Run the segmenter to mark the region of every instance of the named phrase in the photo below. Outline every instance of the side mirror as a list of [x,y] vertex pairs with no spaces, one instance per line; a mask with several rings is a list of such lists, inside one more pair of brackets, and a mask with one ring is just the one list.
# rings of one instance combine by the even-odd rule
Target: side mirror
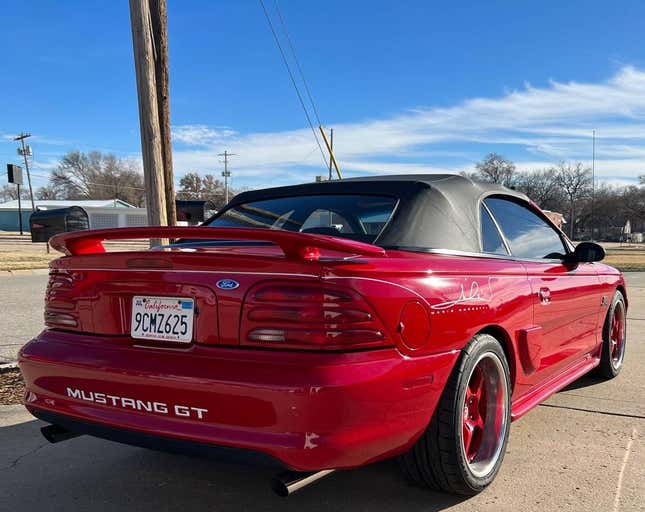
[[594,262],[603,260],[605,256],[605,251],[603,247],[598,244],[591,242],[580,242],[575,248],[572,259],[578,262]]

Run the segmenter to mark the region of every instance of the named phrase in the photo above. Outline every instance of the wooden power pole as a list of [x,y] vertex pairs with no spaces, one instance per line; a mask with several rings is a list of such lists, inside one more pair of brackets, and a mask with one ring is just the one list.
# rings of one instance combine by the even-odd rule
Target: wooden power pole
[[166,0],[150,0],[150,9],[156,61],[155,62],[158,111],[160,118],[160,128],[164,174],[167,217],[168,225],[176,225],[176,210],[172,156],[170,118],[169,85],[168,56],[167,17],[167,5]]
[[[130,0],[130,9],[139,111],[142,153],[143,160],[147,215],[149,225],[158,226],[168,226],[165,187],[164,162],[157,90],[155,64],[154,39],[153,35],[149,0]],[[151,245],[159,244],[159,240],[151,240]]]

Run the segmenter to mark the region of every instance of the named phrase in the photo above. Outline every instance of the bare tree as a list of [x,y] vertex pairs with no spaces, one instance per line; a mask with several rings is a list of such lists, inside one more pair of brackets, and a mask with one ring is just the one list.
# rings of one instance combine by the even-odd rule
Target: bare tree
[[[16,186],[12,184],[8,185],[4,185],[0,190],[0,202],[6,202],[18,199],[18,190]],[[28,191],[23,187],[20,194],[21,199],[28,199],[29,195]]]
[[490,153],[480,162],[476,163],[476,176],[483,180],[504,185],[509,185],[516,173],[516,167],[513,162],[496,153]]
[[513,180],[512,187],[515,189],[524,193],[543,209],[554,210],[556,211],[561,208],[563,197],[562,192],[556,182],[554,169],[546,169],[529,172],[517,173]]
[[60,195],[56,189],[49,185],[41,187],[36,191],[36,195],[37,199],[42,200],[54,200],[61,199]]
[[554,182],[561,190],[565,197],[568,204],[569,217],[569,236],[573,239],[575,234],[576,214],[581,201],[590,196],[592,185],[592,178],[591,169],[587,167],[583,167],[582,163],[578,162],[574,164],[562,162],[554,168]]
[[119,199],[138,206],[142,206],[144,202],[144,190],[143,177],[136,163],[131,160],[121,159],[112,154],[105,155],[97,151],[86,153],[74,151],[65,155],[50,177],[50,184],[52,192],[65,199]]

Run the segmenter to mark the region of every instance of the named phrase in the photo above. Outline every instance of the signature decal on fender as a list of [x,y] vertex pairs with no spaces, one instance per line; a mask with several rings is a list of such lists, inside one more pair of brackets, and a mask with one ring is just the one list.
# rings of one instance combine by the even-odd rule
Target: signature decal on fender
[[488,280],[489,296],[488,298],[484,297],[481,292],[479,283],[473,280],[470,284],[470,288],[468,294],[466,294],[466,288],[462,282],[460,285],[460,291],[459,296],[455,299],[431,305],[431,309],[436,310],[445,310],[461,304],[484,303],[489,303],[492,296],[492,292],[490,284],[490,277]]

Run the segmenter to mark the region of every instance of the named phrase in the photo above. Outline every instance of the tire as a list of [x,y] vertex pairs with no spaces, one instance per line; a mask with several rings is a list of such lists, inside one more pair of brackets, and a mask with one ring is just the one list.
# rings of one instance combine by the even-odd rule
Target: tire
[[430,424],[422,436],[408,452],[399,457],[399,463],[406,478],[414,484],[448,493],[470,496],[481,492],[493,481],[499,470],[506,450],[511,420],[511,388],[509,367],[502,346],[493,336],[480,334],[474,337],[464,349],[445,387]]
[[626,305],[624,297],[620,291],[616,291],[613,298],[606,317],[603,328],[603,339],[601,347],[601,360],[596,372],[597,375],[606,379],[611,379],[617,376],[623,367],[626,341]]

